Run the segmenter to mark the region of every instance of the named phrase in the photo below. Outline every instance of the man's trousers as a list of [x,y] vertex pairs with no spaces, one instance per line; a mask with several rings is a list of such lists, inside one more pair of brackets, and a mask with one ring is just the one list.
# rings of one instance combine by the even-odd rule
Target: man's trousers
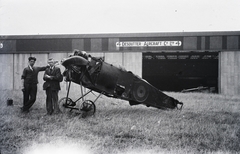
[[46,91],[46,104],[47,114],[51,115],[53,112],[58,113],[60,112],[58,104],[58,90],[52,90],[51,88],[47,88]]
[[23,104],[22,111],[26,112],[24,111],[26,111],[27,113],[36,100],[37,90],[37,84],[25,84],[24,87],[23,98],[24,96],[23,100]]

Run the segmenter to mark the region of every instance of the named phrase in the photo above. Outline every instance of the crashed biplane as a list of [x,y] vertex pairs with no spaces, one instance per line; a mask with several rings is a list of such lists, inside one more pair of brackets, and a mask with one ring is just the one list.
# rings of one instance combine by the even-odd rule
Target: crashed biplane
[[[75,109],[93,114],[94,114],[96,109],[95,104],[98,98],[102,95],[129,101],[129,105],[135,105],[142,104],[148,107],[155,107],[161,109],[172,109],[176,108],[181,109],[183,105],[183,103],[165,94],[159,90],[143,79],[129,71],[127,71],[124,69],[104,62],[103,58],[97,58],[90,55],[83,51],[75,51],[73,55],[69,57],[62,60],[61,63],[65,68],[63,75],[65,76],[65,80],[69,82],[69,84],[67,92],[67,96],[63,98],[59,101],[60,109],[63,113],[66,109],[71,110]],[[81,97],[75,101],[69,98],[69,91],[71,83],[72,82],[80,85],[81,89]],[[84,97],[93,91],[99,93],[99,94],[94,101],[89,100],[85,100]],[[79,107],[76,107],[76,103],[80,100],[81,104]],[[90,90],[85,93],[83,91],[83,87],[84,87]]]

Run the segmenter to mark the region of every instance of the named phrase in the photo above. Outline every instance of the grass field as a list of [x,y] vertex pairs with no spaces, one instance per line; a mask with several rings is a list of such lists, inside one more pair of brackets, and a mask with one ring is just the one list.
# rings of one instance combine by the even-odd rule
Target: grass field
[[[225,96],[216,94],[194,93],[166,93],[169,95],[183,102],[184,106],[181,112],[177,110],[165,111],[152,108],[148,108],[142,105],[134,106],[129,106],[128,102],[105,97],[101,97],[96,104],[97,110],[94,116],[82,118],[75,113],[63,114],[48,116],[42,116],[46,113],[45,106],[45,94],[38,94],[38,99],[28,114],[24,114],[20,112],[19,108],[22,104],[21,96],[14,98],[14,106],[7,106],[5,98],[1,98],[0,109],[0,146],[1,154],[68,154],[101,154],[112,153],[121,154],[125,153],[130,154],[138,153],[139,154],[172,153],[215,153],[219,154],[234,153],[240,153],[240,97]],[[71,96],[74,99],[78,96]]]

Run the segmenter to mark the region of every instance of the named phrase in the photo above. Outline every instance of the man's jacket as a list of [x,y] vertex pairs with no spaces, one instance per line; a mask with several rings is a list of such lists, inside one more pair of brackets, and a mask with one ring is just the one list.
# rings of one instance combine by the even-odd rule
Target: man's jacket
[[[60,82],[64,81],[63,80],[63,77],[61,73],[60,68],[56,67],[53,67],[53,69],[49,68],[46,69],[44,74],[43,79],[45,81],[43,85],[43,90],[46,90],[47,88],[51,88],[51,90],[58,90],[62,89],[60,87]],[[47,78],[46,75],[53,76],[53,79]]]
[[38,73],[41,71],[45,71],[47,67],[32,67],[32,71],[29,66],[25,68],[24,67],[23,73],[21,77],[21,79],[24,79],[24,84],[38,84]]

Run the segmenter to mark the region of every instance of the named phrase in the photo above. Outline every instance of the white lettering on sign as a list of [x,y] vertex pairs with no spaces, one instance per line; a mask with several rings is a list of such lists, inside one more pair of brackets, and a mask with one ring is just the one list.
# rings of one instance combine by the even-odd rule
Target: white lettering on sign
[[0,48],[3,48],[3,43],[1,41],[0,46]]
[[147,46],[152,47],[170,46],[181,46],[182,44],[182,42],[180,41],[140,41],[142,42],[136,41],[132,41],[130,42],[116,42],[116,47],[149,47]]

